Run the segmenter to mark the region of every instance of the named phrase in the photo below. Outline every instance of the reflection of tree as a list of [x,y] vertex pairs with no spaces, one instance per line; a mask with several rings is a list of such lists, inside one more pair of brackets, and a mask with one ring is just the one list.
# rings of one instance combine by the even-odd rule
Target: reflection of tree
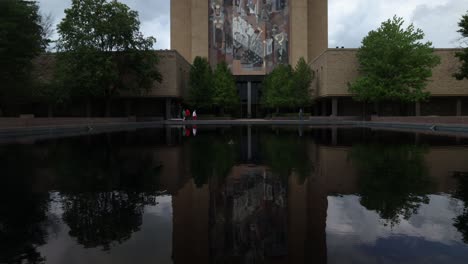
[[57,148],[54,161],[57,165],[58,183],[62,191],[63,210],[64,208],[63,219],[70,228],[70,235],[77,238],[78,242],[86,247],[101,247],[105,250],[109,250],[113,243],[122,243],[131,237],[132,233],[138,231],[142,223],[142,217],[145,205],[156,205],[157,175],[159,164],[153,161],[151,150],[139,149],[135,151],[119,147],[104,141],[104,143],[88,144],[77,144],[65,145],[61,148]]
[[109,250],[113,243],[122,243],[131,237],[132,233],[138,231],[142,223],[142,215],[144,211],[144,206],[148,204],[155,204],[155,198],[149,199],[143,194],[139,194],[134,192],[114,191],[109,192],[94,192],[90,193],[66,195],[64,198],[64,211],[63,218],[70,228],[70,235],[77,238],[79,243],[87,247],[97,247],[101,246],[105,250]]
[[458,199],[464,202],[465,206],[463,210],[463,213],[454,219],[455,220],[454,225],[459,231],[462,234],[464,242],[468,244],[468,173],[459,173],[455,176],[458,180],[458,187],[456,191],[453,196],[453,197]]
[[279,135],[265,134],[261,136],[262,150],[262,155],[264,158],[267,165],[271,168],[273,172],[277,174],[284,179],[287,179],[291,174],[293,170],[298,174],[302,183],[309,176],[313,168],[313,165],[309,156],[309,150],[307,145],[303,138],[295,135]]
[[207,183],[210,177],[216,177],[223,180],[235,164],[237,155],[236,150],[236,144],[230,136],[226,135],[215,135],[205,134],[200,136],[195,137],[190,140],[190,145],[191,171],[194,178],[195,184],[199,187]]
[[360,175],[359,182],[359,186],[361,198],[361,204],[370,210],[374,210],[384,219],[388,221],[393,225],[399,223],[399,217],[406,219],[410,218],[412,214],[416,213],[422,203],[428,203],[429,199],[426,194],[427,194],[431,185],[430,180],[427,176],[427,168],[424,162],[424,158],[425,148],[411,145],[393,145],[373,144],[371,145],[358,145],[353,147],[350,153],[350,157]]
[[48,235],[47,228],[49,223],[47,220],[47,214],[49,207],[49,195],[45,192],[33,192],[32,188],[33,178],[37,165],[33,162],[38,159],[34,155],[33,150],[19,146],[13,146],[0,149],[0,168],[2,168],[2,182],[0,188],[0,263],[42,263],[46,261],[37,250],[37,247],[45,244]]

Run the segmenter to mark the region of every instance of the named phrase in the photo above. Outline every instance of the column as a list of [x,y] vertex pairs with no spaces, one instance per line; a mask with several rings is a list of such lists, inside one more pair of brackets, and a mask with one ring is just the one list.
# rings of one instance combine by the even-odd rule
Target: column
[[338,141],[337,130],[336,126],[335,128],[334,126],[331,130],[332,144],[334,146],[336,146]]
[[325,99],[323,99],[322,104],[322,111],[321,115],[324,116],[328,115],[327,114],[327,107],[326,103],[327,103]]
[[457,116],[461,116],[462,114],[462,102],[460,98],[458,98],[456,104],[456,114]]
[[319,102],[318,104],[316,101],[315,105],[314,116],[319,116],[320,108]]
[[252,97],[251,93],[252,89],[250,80],[247,84],[247,105],[248,103],[247,108],[248,108],[247,111],[248,118],[251,118],[252,114]]
[[171,100],[172,102],[171,98],[166,98],[165,101],[165,119],[168,120],[172,118],[171,113]]
[[172,146],[172,130],[170,126],[166,126],[165,131],[166,141],[166,145],[170,146],[171,144]]
[[332,116],[338,116],[338,98],[332,98]]
[[131,99],[129,99],[125,101],[125,113],[126,117],[130,117],[132,114],[132,103]]
[[248,129],[248,159],[249,161],[252,160],[252,142],[251,131],[251,127],[249,124]]
[[415,116],[421,116],[421,105],[419,101],[415,103]]

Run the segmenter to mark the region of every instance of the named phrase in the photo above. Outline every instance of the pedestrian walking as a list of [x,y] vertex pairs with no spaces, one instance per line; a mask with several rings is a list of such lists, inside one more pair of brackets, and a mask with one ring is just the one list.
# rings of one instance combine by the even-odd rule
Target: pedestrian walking
[[184,122],[186,119],[186,113],[184,109],[182,109],[182,116]]
[[304,109],[300,108],[299,113],[299,120],[302,121],[303,115],[303,110]]
[[187,120],[190,118],[191,114],[189,109],[186,109],[185,111],[185,115]]
[[197,120],[197,114],[195,109],[192,114],[192,118],[193,120]]

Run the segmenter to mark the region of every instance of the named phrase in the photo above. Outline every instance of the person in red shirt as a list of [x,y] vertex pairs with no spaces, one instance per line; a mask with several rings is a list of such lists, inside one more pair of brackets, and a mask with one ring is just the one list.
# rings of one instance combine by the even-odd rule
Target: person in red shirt
[[186,114],[187,121],[191,116],[191,114],[189,109],[186,109],[185,116]]

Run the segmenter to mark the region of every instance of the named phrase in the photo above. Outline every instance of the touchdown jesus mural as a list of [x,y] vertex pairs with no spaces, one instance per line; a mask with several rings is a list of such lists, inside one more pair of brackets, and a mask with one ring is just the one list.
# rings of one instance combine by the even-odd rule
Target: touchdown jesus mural
[[263,75],[269,72],[279,63],[288,63],[289,21],[289,0],[210,0],[209,15],[210,21],[209,25],[210,47],[210,62],[213,67],[220,61],[226,61],[230,67],[234,75]]

